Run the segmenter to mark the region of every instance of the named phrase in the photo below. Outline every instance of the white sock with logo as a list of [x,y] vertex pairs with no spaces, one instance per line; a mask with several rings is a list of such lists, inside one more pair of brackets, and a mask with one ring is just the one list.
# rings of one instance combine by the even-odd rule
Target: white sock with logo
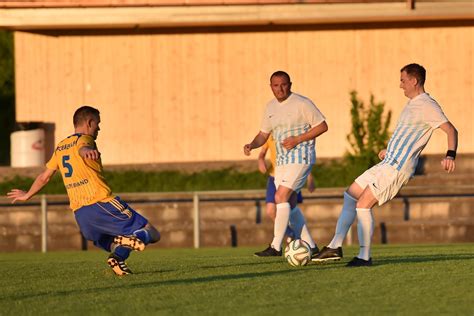
[[285,235],[286,229],[288,225],[289,221],[290,211],[290,205],[287,201],[286,203],[280,203],[276,204],[276,216],[274,226],[274,237],[271,246],[276,250],[281,251],[281,244]]
[[342,210],[337,222],[335,234],[332,240],[327,247],[334,249],[341,247],[349,229],[353,223],[357,214],[356,213],[356,204],[357,200],[352,197],[351,195],[344,191],[344,200]]
[[300,208],[297,206],[291,210],[290,217],[290,225],[295,233],[295,239],[301,238],[301,239],[309,244],[311,248],[314,248],[315,246],[314,240],[312,238],[308,228],[307,227],[305,219],[303,214]]
[[359,241],[360,249],[359,253],[357,257],[365,260],[369,260],[371,253],[371,239],[373,234],[374,226],[374,220],[373,215],[371,209],[363,208],[357,208],[358,228],[358,237]]

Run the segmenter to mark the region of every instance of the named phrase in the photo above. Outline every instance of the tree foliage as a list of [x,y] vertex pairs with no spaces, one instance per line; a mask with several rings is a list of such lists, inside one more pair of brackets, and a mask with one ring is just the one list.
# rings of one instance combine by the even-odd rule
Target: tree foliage
[[351,115],[352,127],[351,132],[347,136],[351,149],[346,156],[346,160],[352,163],[357,162],[361,167],[365,169],[375,164],[379,161],[378,154],[380,150],[386,148],[389,137],[389,133],[388,129],[391,121],[391,110],[384,116],[385,102],[376,102],[372,94],[370,98],[370,103],[368,107],[358,97],[356,91],[350,91],[351,101]]

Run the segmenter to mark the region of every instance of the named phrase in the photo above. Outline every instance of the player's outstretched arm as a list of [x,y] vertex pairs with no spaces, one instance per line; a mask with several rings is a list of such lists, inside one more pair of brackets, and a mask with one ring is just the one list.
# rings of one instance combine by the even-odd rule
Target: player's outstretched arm
[[17,189],[13,189],[6,194],[8,198],[12,199],[12,204],[18,201],[27,201],[42,189],[50,180],[52,176],[57,170],[45,169],[41,174],[37,176],[37,177],[30,188],[27,192]]
[[249,156],[252,149],[258,148],[262,146],[267,140],[270,134],[269,133],[265,133],[261,131],[255,136],[251,143],[244,145],[243,149],[245,155]]
[[288,150],[292,149],[300,143],[306,141],[313,139],[319,136],[324,133],[328,130],[328,126],[326,122],[327,121],[324,121],[318,125],[313,127],[305,133],[302,134],[298,136],[291,136],[283,140],[282,143],[283,147]]
[[79,149],[79,155],[83,158],[87,159],[98,160],[100,157],[100,153],[97,149],[86,146],[84,146]]
[[447,134],[448,151],[445,158],[441,162],[442,168],[449,173],[455,171],[455,160],[458,143],[458,133],[455,127],[449,121],[444,123],[439,128]]

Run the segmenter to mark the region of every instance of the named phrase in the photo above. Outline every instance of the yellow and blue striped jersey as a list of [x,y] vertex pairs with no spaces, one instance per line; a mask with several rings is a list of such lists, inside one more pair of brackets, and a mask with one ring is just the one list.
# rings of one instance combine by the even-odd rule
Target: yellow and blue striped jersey
[[69,197],[71,210],[75,211],[83,206],[92,204],[98,202],[108,202],[113,199],[111,190],[107,184],[102,174],[103,169],[100,157],[97,161],[90,159],[83,159],[79,153],[79,149],[85,146],[96,148],[96,144],[92,136],[80,134],[73,134],[60,142],[57,146],[52,157],[46,165],[48,169],[56,170],[60,171]]

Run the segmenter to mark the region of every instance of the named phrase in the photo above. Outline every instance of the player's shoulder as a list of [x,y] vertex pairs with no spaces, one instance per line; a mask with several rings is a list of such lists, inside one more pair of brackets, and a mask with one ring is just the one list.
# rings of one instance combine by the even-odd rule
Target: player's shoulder
[[88,135],[80,134],[79,136],[78,134],[77,145],[80,148],[85,146],[93,148],[96,148],[96,144],[94,139],[92,136]]
[[309,98],[300,94],[296,93],[293,92],[291,96],[295,101],[297,101],[305,103],[309,103],[313,104],[313,101]]
[[78,140],[91,142],[95,142],[93,137],[91,135],[81,134],[75,134],[71,136],[77,137]]
[[440,107],[439,103],[430,95],[427,93],[421,93],[415,100],[415,102],[422,104],[420,105],[431,106],[435,106]]

